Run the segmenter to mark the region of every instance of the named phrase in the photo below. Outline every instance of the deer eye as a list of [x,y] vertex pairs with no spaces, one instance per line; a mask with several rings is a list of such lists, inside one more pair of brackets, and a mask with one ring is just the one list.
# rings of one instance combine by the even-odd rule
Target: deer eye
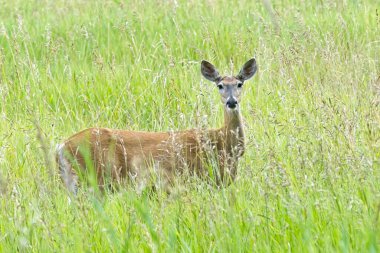
[[238,83],[237,87],[240,88],[243,86],[243,83]]
[[219,90],[222,90],[223,89],[223,85],[222,84],[218,84],[217,86]]

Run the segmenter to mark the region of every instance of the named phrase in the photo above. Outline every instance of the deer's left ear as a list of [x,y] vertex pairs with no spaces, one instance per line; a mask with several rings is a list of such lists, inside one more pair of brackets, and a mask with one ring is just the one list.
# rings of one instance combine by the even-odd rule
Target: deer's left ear
[[244,64],[237,77],[242,82],[249,79],[256,73],[257,69],[256,61],[255,58],[252,58]]

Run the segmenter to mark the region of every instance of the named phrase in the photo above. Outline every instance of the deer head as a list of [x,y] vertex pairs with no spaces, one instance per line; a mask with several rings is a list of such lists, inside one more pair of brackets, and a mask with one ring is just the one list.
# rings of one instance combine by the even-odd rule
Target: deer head
[[213,64],[207,61],[203,60],[201,64],[201,72],[204,77],[209,80],[216,83],[216,85],[219,90],[221,97],[223,103],[228,111],[238,110],[239,106],[240,98],[241,93],[244,82],[252,77],[257,72],[257,67],[255,58],[252,58],[244,64],[240,71],[238,75],[234,76],[220,76],[218,71]]

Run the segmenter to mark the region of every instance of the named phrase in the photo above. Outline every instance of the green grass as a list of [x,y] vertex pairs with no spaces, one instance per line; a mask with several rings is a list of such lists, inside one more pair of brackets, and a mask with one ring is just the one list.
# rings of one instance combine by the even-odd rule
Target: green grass
[[[0,252],[164,252],[168,251],[195,252],[380,252],[380,2],[368,0],[322,1],[211,1],[144,1],[98,0],[48,1],[0,0]],[[224,74],[237,73],[241,65],[254,55],[260,69],[254,78],[245,84],[241,111],[245,119],[247,150],[239,166],[238,179],[228,188],[216,189],[199,180],[187,180],[170,195],[138,196],[131,187],[95,199],[86,189],[71,203],[60,181],[57,169],[43,157],[51,155],[55,145],[79,130],[92,126],[140,130],[159,131],[220,126],[224,119],[216,88],[200,76],[200,60],[211,60]]]

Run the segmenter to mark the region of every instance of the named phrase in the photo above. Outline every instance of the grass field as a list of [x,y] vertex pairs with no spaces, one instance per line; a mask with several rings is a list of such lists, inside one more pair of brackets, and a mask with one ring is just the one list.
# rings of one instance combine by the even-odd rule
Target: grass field
[[[371,0],[311,1],[226,1],[207,0],[174,1],[70,0],[44,1],[0,0],[0,252],[253,252],[380,252],[380,2]],[[238,178],[230,187],[219,189],[197,179],[187,179],[171,194],[139,195],[130,187],[102,197],[94,197],[89,190],[83,189],[77,198],[70,202],[52,160],[55,145],[81,129],[96,126],[134,130],[162,131],[194,128],[219,127],[223,122],[222,106],[215,87],[200,76],[200,60],[210,60],[225,74],[236,74],[243,63],[252,56],[256,57],[259,68],[257,75],[245,84],[241,107],[246,131],[247,150],[239,165]]]

